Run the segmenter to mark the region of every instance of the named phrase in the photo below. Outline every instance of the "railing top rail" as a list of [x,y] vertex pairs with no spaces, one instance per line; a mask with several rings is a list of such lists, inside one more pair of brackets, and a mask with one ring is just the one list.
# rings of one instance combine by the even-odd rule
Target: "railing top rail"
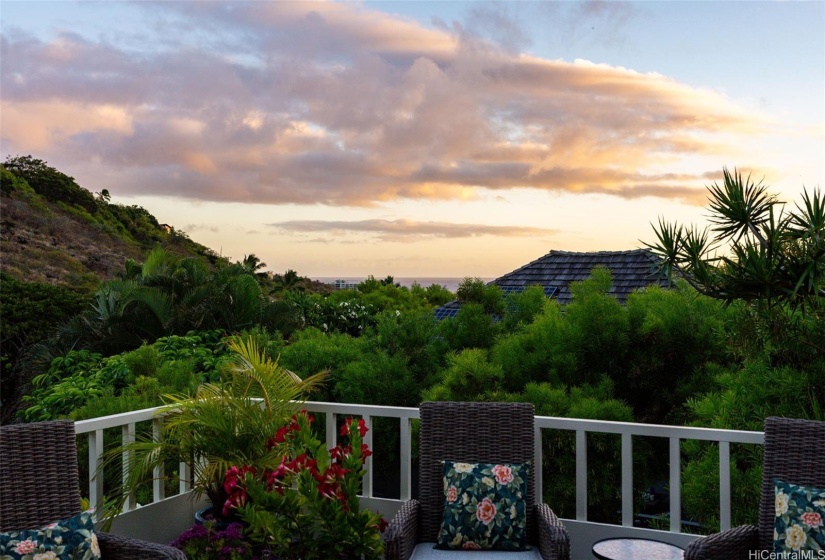
[[[725,441],[735,443],[764,444],[764,434],[760,432],[679,426],[647,424],[544,416],[535,416],[535,423],[538,428],[569,430],[580,430],[596,433],[632,434],[637,436],[668,437],[709,441]],[[309,411],[397,418],[417,419],[421,416],[418,408],[312,401],[306,401],[305,408]],[[156,407],[75,422],[76,434],[86,433],[100,429],[113,428],[136,422],[151,420],[157,417],[163,407]]]
[[118,427],[132,423],[151,420],[160,416],[162,407],[155,407],[100,417],[84,420],[75,421],[75,434],[87,433],[101,429],[113,428]]
[[343,403],[338,403],[315,401],[307,401],[304,406],[308,411],[317,412],[328,412],[340,414],[348,414],[396,418],[405,418],[416,419],[420,418],[419,408],[387,406]]
[[539,416],[535,417],[536,426],[541,428],[571,430],[582,430],[587,432],[623,434],[627,433],[638,436],[662,437],[710,441],[723,441],[735,443],[764,444],[764,433],[748,431],[682,426],[648,424],[612,421]]

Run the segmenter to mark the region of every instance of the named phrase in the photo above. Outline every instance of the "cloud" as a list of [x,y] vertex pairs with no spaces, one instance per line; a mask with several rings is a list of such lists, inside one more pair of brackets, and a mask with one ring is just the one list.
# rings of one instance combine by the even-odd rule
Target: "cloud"
[[[453,239],[486,236],[511,237],[526,237],[547,236],[555,234],[555,230],[542,228],[515,226],[495,226],[479,224],[453,223],[428,221],[370,219],[357,221],[299,220],[273,223],[267,225],[281,231],[291,233],[324,233],[334,236],[354,234],[368,234],[384,241],[399,241],[408,242],[422,239],[445,238]],[[313,241],[322,240],[329,243],[329,238],[313,238]]]
[[217,233],[220,231],[218,227],[210,225],[202,224],[189,224],[184,227],[184,231],[191,233],[200,231],[207,232]]
[[[5,153],[33,153],[68,171],[92,162],[107,173],[109,190],[120,195],[160,195],[199,200],[278,204],[374,205],[398,199],[471,199],[482,190],[502,191],[515,188],[577,193],[598,192],[625,198],[651,196],[700,203],[704,176],[721,158],[739,154],[737,136],[764,132],[765,119],[742,109],[720,93],[689,86],[661,75],[584,61],[548,60],[518,52],[530,42],[508,4],[472,7],[466,25],[433,29],[353,3],[301,2],[239,3],[171,2],[139,4],[155,23],[144,31],[157,34],[157,41],[143,50],[64,31],[49,41],[19,32],[2,34],[0,42],[2,92],[0,146]],[[611,2],[577,5],[583,16],[620,23],[628,10]],[[664,171],[715,154],[707,168],[675,176]],[[496,21],[510,30],[504,35],[493,34]]]

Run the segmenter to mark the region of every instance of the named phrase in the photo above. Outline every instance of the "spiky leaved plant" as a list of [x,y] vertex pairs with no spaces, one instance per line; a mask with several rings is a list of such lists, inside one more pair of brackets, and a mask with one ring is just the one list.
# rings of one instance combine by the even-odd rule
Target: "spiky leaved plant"
[[163,418],[162,429],[156,437],[149,434],[107,453],[103,466],[129,457],[129,473],[123,488],[123,496],[112,510],[119,511],[126,497],[141,484],[152,478],[154,469],[167,463],[184,461],[192,465],[194,496],[199,497],[205,493],[214,507],[214,512],[219,513],[226,498],[222,483],[225,472],[234,464],[253,464],[263,468],[276,468],[280,450],[273,446],[271,439],[300,410],[308,395],[326,376],[323,372],[302,380],[263,352],[252,338],[232,340],[228,345],[234,354],[222,371],[220,383],[200,385],[194,395],[165,395],[167,404],[157,412]]

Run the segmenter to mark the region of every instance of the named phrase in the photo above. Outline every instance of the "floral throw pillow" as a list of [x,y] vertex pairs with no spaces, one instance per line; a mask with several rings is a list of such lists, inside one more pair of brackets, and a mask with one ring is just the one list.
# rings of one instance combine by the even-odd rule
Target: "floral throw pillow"
[[774,478],[776,516],[775,521],[774,544],[774,552],[820,551],[825,549],[825,488],[817,488],[794,485]]
[[69,519],[58,521],[38,530],[25,530],[0,533],[0,558],[12,560],[96,560],[101,557],[92,517],[90,513],[84,512]]
[[529,464],[495,464],[443,461],[443,474],[445,503],[441,528],[436,545],[437,549],[466,550],[500,550],[517,551],[529,549],[526,543],[527,514],[526,509],[527,485]]

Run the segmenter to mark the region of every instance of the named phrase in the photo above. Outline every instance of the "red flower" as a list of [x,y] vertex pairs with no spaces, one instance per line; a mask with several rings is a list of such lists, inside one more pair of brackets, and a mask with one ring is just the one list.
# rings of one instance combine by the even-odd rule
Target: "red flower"
[[245,505],[248,500],[248,494],[244,489],[240,488],[238,490],[229,496],[225,502],[222,512],[224,516],[229,516],[229,509],[236,509]]
[[365,436],[368,431],[365,420],[363,419],[359,419],[358,423],[358,427],[360,434],[362,438]]
[[225,474],[224,483],[224,489],[228,495],[233,493],[233,492],[245,478],[247,473],[256,474],[258,470],[253,466],[244,465],[241,467],[233,466],[229,468]]
[[345,419],[344,423],[341,428],[339,433],[341,437],[348,435],[349,433],[350,427],[353,419],[350,417]]
[[369,450],[367,444],[362,444],[361,449],[362,456],[362,460],[366,460],[366,458],[374,454],[373,453],[373,452]]

